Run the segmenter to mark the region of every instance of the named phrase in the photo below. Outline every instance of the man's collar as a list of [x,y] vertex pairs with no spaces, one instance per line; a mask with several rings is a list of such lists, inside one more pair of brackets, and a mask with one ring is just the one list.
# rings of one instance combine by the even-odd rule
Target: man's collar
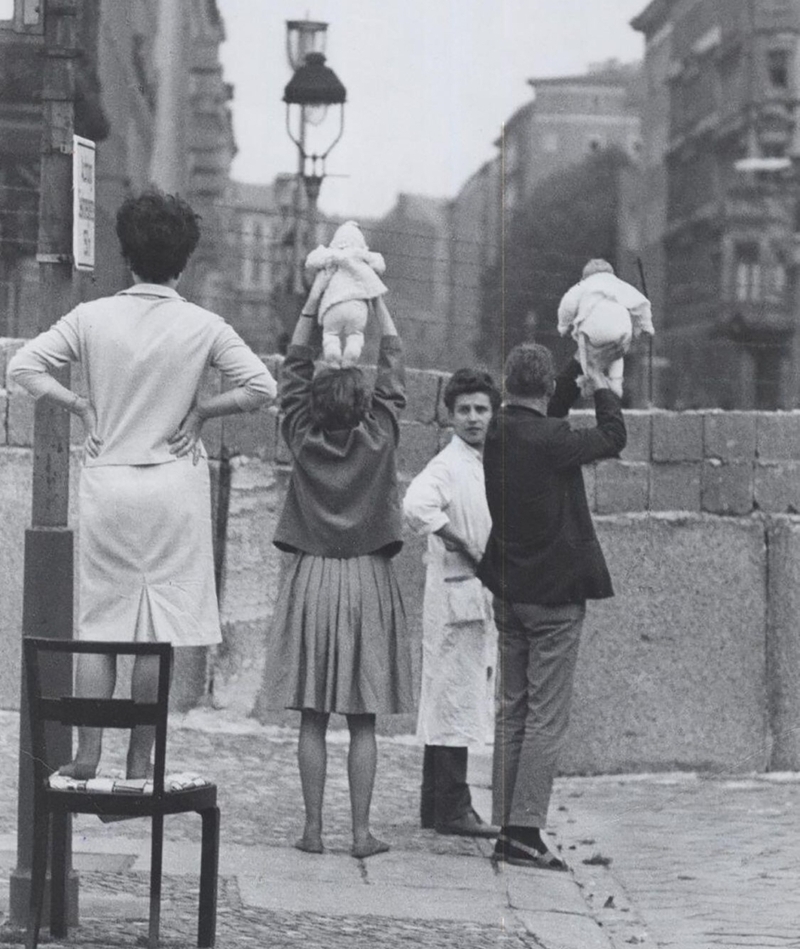
[[158,297],[180,299],[184,299],[174,289],[162,284],[146,283],[138,283],[120,292],[116,295],[138,295],[152,297]]
[[507,410],[511,409],[520,411],[529,412],[541,417],[546,417],[547,413],[541,406],[537,407],[531,404],[527,404],[513,401],[508,401],[504,403],[503,408]]
[[469,444],[454,432],[452,439],[456,446],[464,450],[477,459],[482,461],[482,454],[480,450]]

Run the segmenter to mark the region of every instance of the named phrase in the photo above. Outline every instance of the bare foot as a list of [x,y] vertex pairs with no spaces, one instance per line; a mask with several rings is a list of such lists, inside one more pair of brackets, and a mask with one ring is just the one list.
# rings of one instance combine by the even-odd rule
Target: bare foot
[[314,854],[320,854],[324,852],[324,849],[320,835],[315,834],[303,833],[305,834],[294,843],[295,848],[304,852]]
[[98,762],[84,762],[76,759],[71,762],[59,768],[58,773],[59,775],[72,778],[76,780],[86,780],[93,779],[96,775]]
[[369,834],[365,840],[354,843],[351,849],[351,855],[358,859],[364,859],[382,853],[388,852],[391,849],[389,844]]

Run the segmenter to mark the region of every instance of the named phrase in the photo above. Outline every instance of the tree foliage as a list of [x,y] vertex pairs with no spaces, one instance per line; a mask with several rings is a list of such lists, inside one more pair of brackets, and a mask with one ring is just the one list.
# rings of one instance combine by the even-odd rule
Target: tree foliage
[[485,352],[492,352],[500,363],[515,344],[532,339],[558,349],[557,308],[562,294],[579,279],[584,262],[593,257],[603,257],[615,265],[617,253],[620,171],[630,161],[622,151],[613,147],[593,154],[580,164],[569,167],[540,183],[525,202],[508,217],[500,262],[486,275],[482,340]]

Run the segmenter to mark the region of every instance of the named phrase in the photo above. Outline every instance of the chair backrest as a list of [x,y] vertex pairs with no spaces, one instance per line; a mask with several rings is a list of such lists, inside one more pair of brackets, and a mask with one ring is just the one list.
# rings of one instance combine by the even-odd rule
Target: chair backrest
[[[125,643],[90,641],[59,640],[24,636],[23,644],[34,773],[36,787],[41,787],[48,776],[47,735],[46,723],[51,722],[67,726],[82,726],[127,729],[143,725],[155,727],[155,747],[153,785],[153,795],[160,798],[164,793],[164,784],[170,679],[173,649],[170,643]],[[155,702],[137,702],[130,698],[78,698],[71,695],[50,695],[45,687],[48,681],[46,657],[52,662],[85,653],[116,656],[122,655],[153,656],[159,659],[157,698]]]

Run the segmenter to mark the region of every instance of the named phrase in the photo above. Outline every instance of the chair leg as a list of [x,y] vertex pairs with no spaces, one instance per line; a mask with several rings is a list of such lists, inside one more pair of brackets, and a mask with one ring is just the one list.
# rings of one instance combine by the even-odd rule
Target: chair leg
[[159,942],[163,848],[164,814],[157,814],[152,819],[151,862],[150,897],[148,949],[157,949]]
[[66,937],[68,928],[66,905],[67,877],[67,838],[69,823],[69,816],[65,812],[53,811],[52,816],[51,832],[52,838],[50,908],[50,927],[51,935],[56,938]]
[[215,945],[217,902],[219,848],[220,813],[218,806],[201,811],[202,826],[201,863],[199,901],[198,946],[202,949],[210,949]]
[[26,937],[26,949],[37,949],[43,907],[47,865],[47,857],[49,834],[49,815],[47,811],[40,810],[34,803],[33,835],[29,914]]

